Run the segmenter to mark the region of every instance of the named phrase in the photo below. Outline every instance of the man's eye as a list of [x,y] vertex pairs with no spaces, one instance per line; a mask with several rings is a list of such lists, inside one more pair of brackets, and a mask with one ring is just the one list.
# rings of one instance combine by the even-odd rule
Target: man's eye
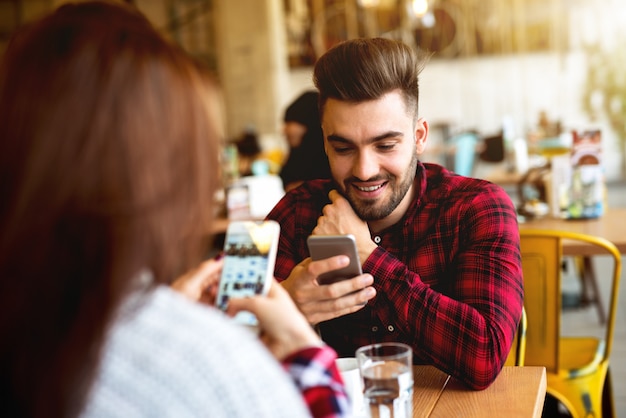
[[389,151],[394,149],[395,148],[395,144],[379,144],[377,148],[383,151]]
[[352,148],[350,147],[334,147],[335,152],[339,154],[344,154],[350,152]]

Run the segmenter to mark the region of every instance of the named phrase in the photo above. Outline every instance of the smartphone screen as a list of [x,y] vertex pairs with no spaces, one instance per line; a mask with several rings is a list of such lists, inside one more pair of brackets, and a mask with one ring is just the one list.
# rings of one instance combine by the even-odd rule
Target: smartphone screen
[[[217,307],[226,311],[229,299],[233,297],[238,298],[267,294],[272,280],[280,230],[278,222],[272,221],[256,222],[252,221],[234,221],[229,224],[226,234],[224,248],[224,262],[217,297]],[[249,312],[240,312],[235,316],[235,320],[246,325],[254,326],[258,325],[256,317]]]
[[312,235],[308,237],[307,242],[310,254],[313,260],[319,260],[338,255],[347,255],[350,259],[350,263],[347,267],[322,274],[318,278],[319,284],[328,284],[345,279],[349,279],[355,276],[362,274],[361,264],[358,255],[355,238],[350,234],[345,235]]

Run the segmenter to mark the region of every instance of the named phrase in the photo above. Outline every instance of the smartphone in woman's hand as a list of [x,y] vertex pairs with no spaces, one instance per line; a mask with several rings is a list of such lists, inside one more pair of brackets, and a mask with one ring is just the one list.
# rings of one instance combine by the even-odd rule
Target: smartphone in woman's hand
[[[234,221],[229,224],[226,234],[224,248],[224,262],[216,300],[217,307],[225,311],[230,298],[239,298],[267,294],[272,280],[280,231],[279,223],[273,221]],[[256,317],[249,312],[238,312],[234,319],[238,322],[245,325],[254,326],[259,325]]]

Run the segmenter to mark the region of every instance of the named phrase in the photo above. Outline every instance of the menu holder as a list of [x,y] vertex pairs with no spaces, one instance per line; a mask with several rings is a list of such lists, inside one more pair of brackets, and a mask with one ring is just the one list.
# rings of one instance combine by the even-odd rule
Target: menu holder
[[232,183],[226,190],[226,201],[227,215],[229,220],[244,220],[250,218],[250,196],[248,184],[236,183]]
[[552,207],[558,209],[558,217],[566,219],[591,219],[600,217],[604,212],[605,201],[604,197],[605,185],[604,172],[602,163],[601,130],[587,130],[582,132],[574,131],[572,140],[571,153],[553,157],[551,162],[552,166],[552,189],[554,193],[553,199],[557,199]]
[[285,194],[281,178],[276,175],[265,174],[242,177],[233,182],[226,190],[226,205],[229,220],[262,219],[266,216]]

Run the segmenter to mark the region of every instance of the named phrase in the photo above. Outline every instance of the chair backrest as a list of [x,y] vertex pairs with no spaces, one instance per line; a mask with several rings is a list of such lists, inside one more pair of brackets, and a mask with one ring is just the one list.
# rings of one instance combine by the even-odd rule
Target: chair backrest
[[525,308],[523,308],[521,317],[516,334],[515,335],[512,346],[504,366],[524,366],[525,360],[526,340],[527,322],[527,318]]
[[618,249],[608,240],[594,236],[566,231],[535,229],[521,229],[520,240],[525,292],[524,304],[528,320],[525,357],[525,365],[545,366],[548,372],[557,373],[559,364],[559,345],[561,325],[561,283],[563,247],[563,240],[573,240],[602,248],[613,260],[612,282],[608,317],[606,325],[604,359],[609,357],[612,347],[614,326],[621,271],[621,255]]

